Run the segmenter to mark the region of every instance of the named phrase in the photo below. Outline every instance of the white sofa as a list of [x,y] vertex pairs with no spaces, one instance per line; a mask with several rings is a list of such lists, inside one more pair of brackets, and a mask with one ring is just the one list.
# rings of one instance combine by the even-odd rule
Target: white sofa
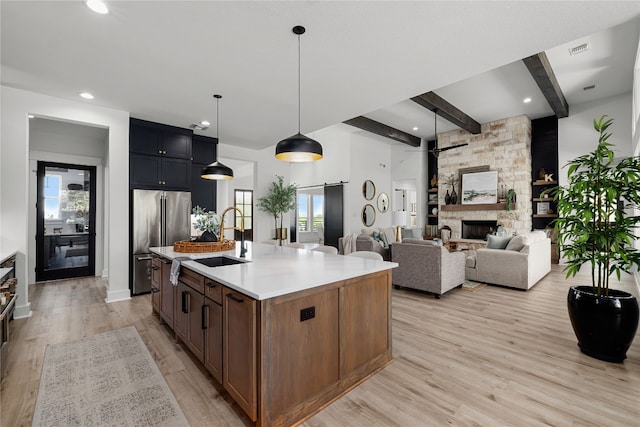
[[544,232],[533,232],[528,234],[519,235],[512,238],[504,249],[484,248],[476,250],[475,254],[467,257],[465,271],[466,279],[481,282],[500,285],[525,290],[529,289],[551,271],[551,242]]

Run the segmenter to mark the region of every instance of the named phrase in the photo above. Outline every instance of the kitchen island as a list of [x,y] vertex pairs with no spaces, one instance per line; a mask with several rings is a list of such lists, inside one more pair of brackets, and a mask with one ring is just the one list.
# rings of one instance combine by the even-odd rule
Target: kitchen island
[[[246,258],[240,258],[239,244],[234,251],[191,254],[174,252],[172,247],[152,248],[154,259],[153,281],[160,292],[154,293],[154,308],[174,331],[178,340],[182,341],[222,385],[256,424],[262,426],[294,425],[308,418],[392,361],[391,334],[391,270],[398,264],[248,242]],[[177,257],[183,257],[178,285],[168,283],[171,261]],[[238,264],[209,267],[196,260],[219,257]]]

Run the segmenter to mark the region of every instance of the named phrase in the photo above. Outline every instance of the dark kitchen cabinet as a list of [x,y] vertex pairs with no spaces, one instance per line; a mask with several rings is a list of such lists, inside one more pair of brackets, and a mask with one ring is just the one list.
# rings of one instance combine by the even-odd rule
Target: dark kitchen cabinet
[[192,131],[190,130],[142,120],[130,118],[130,151],[134,153],[177,158],[191,160],[192,142]]
[[210,211],[217,211],[217,205],[216,200],[217,194],[217,182],[214,180],[209,180],[201,178],[201,172],[203,168],[216,160],[217,146],[217,139],[198,135],[193,135],[193,159],[191,169],[191,185],[192,207],[199,206],[205,208]]
[[192,130],[184,129],[157,123],[131,118],[130,123],[130,189],[156,189],[186,191],[190,191],[191,178]]
[[216,161],[217,147],[218,139],[199,135],[192,135],[192,146],[193,162],[206,165]]
[[130,154],[130,185],[132,189],[157,189],[189,191],[191,180],[191,162],[187,160],[137,154]]

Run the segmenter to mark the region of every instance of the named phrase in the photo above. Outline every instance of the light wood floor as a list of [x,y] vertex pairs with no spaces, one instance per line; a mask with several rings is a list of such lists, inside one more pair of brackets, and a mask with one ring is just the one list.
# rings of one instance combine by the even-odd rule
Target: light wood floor
[[[428,295],[404,290],[393,290],[393,330],[394,362],[308,421],[303,426],[543,426],[640,426],[640,339],[636,338],[623,365],[602,362],[580,354],[566,311],[566,295],[569,282],[555,265],[554,271],[528,292],[489,286],[474,292],[456,288],[438,300]],[[250,426],[249,421],[227,395],[193,361],[186,350],[175,344],[170,332],[151,312],[149,296],[136,297],[129,301],[105,304],[105,283],[99,279],[81,279],[30,286],[33,317],[13,321],[8,371],[1,388],[0,426],[30,426],[46,345],[68,341],[131,325],[136,326],[188,418],[192,426]],[[629,279],[619,287],[637,295],[634,283]]]

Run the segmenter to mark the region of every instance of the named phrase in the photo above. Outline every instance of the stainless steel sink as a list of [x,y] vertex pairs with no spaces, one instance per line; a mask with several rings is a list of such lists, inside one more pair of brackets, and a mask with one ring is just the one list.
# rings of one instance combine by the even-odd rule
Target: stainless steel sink
[[232,265],[244,263],[248,261],[243,261],[232,258],[225,256],[220,256],[218,257],[214,257],[197,259],[193,260],[195,261],[209,267],[215,267]]

